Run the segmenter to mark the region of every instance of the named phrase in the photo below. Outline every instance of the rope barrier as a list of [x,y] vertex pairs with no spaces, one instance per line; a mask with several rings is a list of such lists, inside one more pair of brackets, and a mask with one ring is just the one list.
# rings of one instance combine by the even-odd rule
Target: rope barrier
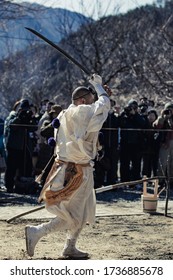
[[[141,128],[143,129],[139,128],[122,128],[120,127],[114,128],[105,127],[100,130],[117,131],[119,130],[119,129],[123,131],[147,131],[151,132],[150,131],[158,132],[162,131],[160,132],[173,132],[173,128],[171,129],[167,129],[151,128]],[[10,126],[23,127],[38,127],[38,125],[34,124],[35,125],[31,124],[10,124]],[[4,123],[0,123],[0,125],[3,125],[4,127]]]
[[118,127],[120,128],[103,128],[100,130],[109,130],[107,131],[112,130],[116,130],[114,131],[121,129],[119,130],[126,131],[146,131],[151,132],[149,131],[160,132],[173,132],[173,129],[167,129],[151,128],[147,128],[149,129],[145,128],[141,129],[142,128],[136,129],[138,128],[124,128]]
[[[173,129],[163,129],[153,128],[149,129],[145,128],[141,129],[133,128],[122,128],[120,127],[116,128],[112,128],[106,127],[108,128],[103,128],[100,130],[117,131],[119,130],[124,131],[146,131],[151,132],[149,131],[160,132],[173,132]],[[28,124],[10,124],[10,126],[23,127],[38,127],[38,125]]]

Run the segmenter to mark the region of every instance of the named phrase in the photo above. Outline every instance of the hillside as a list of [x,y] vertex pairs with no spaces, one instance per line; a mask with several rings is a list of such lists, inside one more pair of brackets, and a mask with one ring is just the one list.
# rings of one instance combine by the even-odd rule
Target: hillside
[[[14,3],[8,4],[0,4],[0,20],[0,58],[3,58],[9,56],[17,51],[24,50],[28,46],[33,43],[33,38],[27,34],[27,32],[24,27],[29,27],[37,30],[45,35],[55,42],[59,42],[63,38],[67,36],[72,32],[77,31],[80,25],[86,23],[89,19],[78,13],[72,12],[64,9],[56,8],[49,8],[42,5],[36,4],[31,4],[26,2],[19,5]],[[39,43],[39,40],[35,39],[35,43]],[[4,11],[3,11],[2,7],[4,7]]]
[[[103,76],[104,82],[109,84],[113,90],[113,97],[122,107],[132,97],[137,99],[144,95],[154,100],[158,108],[168,101],[172,99],[172,94],[173,84],[172,80],[173,66],[172,60],[173,46],[173,22],[172,17],[173,1],[169,1],[164,8],[160,7],[148,6],[136,9],[124,15],[111,16],[103,18],[95,22],[91,22],[70,34],[68,38],[62,40],[58,43],[61,47],[74,57],[92,73],[96,72]],[[45,43],[41,46],[35,44],[26,48],[25,52],[21,52],[7,60],[1,62],[0,72],[2,80],[0,92],[2,96],[2,105],[8,107],[19,97],[29,97],[34,103],[39,104],[40,100],[45,97],[49,97],[65,107],[69,104],[70,100],[71,92],[77,85],[84,84],[88,85],[88,78],[82,71],[72,64],[67,61],[64,57]],[[34,35],[27,34],[26,36],[31,36],[35,39]]]

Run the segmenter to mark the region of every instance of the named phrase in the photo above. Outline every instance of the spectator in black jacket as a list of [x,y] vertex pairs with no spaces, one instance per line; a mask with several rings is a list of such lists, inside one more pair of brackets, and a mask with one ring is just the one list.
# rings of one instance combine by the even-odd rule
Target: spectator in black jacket
[[142,138],[142,134],[140,130],[144,128],[146,123],[144,119],[138,112],[138,103],[134,100],[130,100],[126,107],[124,109],[119,118],[120,122],[121,133],[120,138],[121,138],[120,143],[120,172],[121,182],[126,182],[130,181],[139,180],[141,177],[141,152]]
[[26,177],[32,177],[32,149],[33,145],[29,133],[37,130],[37,127],[32,116],[32,112],[30,109],[29,101],[25,99],[20,102],[19,108],[14,117],[8,122],[8,126],[6,128],[6,147],[7,151],[6,160],[6,166],[7,164],[5,175],[5,185],[8,192],[14,192],[15,179],[25,176]]
[[156,129],[155,131],[153,125],[153,124],[156,120],[158,117],[156,110],[152,109],[153,110],[148,111],[147,118],[148,122],[147,125],[147,129],[143,134],[143,150],[142,148],[143,156],[143,164],[142,173],[143,177],[145,175],[149,178],[152,176],[157,176],[158,162],[159,157],[160,141],[160,136]]
[[4,121],[1,117],[0,119],[0,155],[5,158],[5,151],[3,139],[4,129]]
[[[103,185],[115,184],[117,182],[118,176],[118,165],[119,155],[118,132],[119,122],[118,118],[118,114],[115,108],[116,104],[115,100],[111,99],[111,108],[108,114],[108,116],[105,122],[104,123],[99,135],[99,141],[102,148],[99,152],[98,155],[95,160],[95,166],[94,177],[95,183],[94,187],[97,188]],[[104,88],[109,95],[112,95],[112,91],[110,87],[104,84]]]
[[14,104],[12,108],[12,109],[7,117],[4,122],[4,131],[3,140],[6,153],[7,151],[6,147],[7,143],[8,136],[9,130],[9,124],[12,119],[15,118],[20,107],[20,104],[21,100],[17,100]]

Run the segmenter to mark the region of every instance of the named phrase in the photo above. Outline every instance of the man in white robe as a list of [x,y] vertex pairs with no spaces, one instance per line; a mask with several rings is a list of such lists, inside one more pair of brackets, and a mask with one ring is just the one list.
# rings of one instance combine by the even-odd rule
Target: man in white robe
[[[58,118],[60,122],[60,126],[58,130],[55,129],[56,144],[55,151],[57,156],[55,160],[55,171],[51,177],[47,180],[39,199],[45,200],[47,210],[57,216],[48,222],[37,226],[26,226],[25,231],[27,252],[29,256],[33,256],[35,247],[39,239],[49,233],[61,230],[68,230],[67,240],[62,253],[63,257],[80,258],[87,258],[88,254],[77,249],[75,245],[80,232],[87,223],[94,223],[95,217],[96,201],[94,188],[93,171],[93,161],[96,157],[97,151],[98,133],[107,117],[110,109],[110,101],[108,95],[102,86],[102,78],[95,73],[90,80],[97,94],[98,99],[94,103],[94,96],[90,89],[85,87],[78,87],[72,94],[72,103],[65,112],[61,112]],[[65,184],[66,171],[70,163],[74,164],[75,170],[79,171],[77,174],[79,178],[67,187]]]

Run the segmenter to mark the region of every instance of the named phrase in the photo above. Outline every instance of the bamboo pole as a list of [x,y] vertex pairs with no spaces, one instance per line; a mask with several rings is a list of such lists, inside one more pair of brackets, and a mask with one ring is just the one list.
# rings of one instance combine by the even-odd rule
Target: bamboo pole
[[9,223],[14,220],[21,217],[32,213],[46,208],[45,207],[44,205],[42,206],[41,206],[34,208],[30,210],[28,210],[19,214],[14,216],[7,220],[7,223]]
[[[154,181],[159,178],[166,178],[164,177],[160,177],[146,178],[145,176],[145,178],[138,180],[129,182],[125,182],[111,185],[105,186],[103,186],[95,190],[95,192],[96,194],[107,191],[122,187],[126,186],[127,185],[132,185],[141,183],[149,181]],[[45,208],[45,205],[43,205],[21,213],[12,217],[6,221],[9,223],[14,220],[23,216],[30,214],[34,212],[39,211]]]

